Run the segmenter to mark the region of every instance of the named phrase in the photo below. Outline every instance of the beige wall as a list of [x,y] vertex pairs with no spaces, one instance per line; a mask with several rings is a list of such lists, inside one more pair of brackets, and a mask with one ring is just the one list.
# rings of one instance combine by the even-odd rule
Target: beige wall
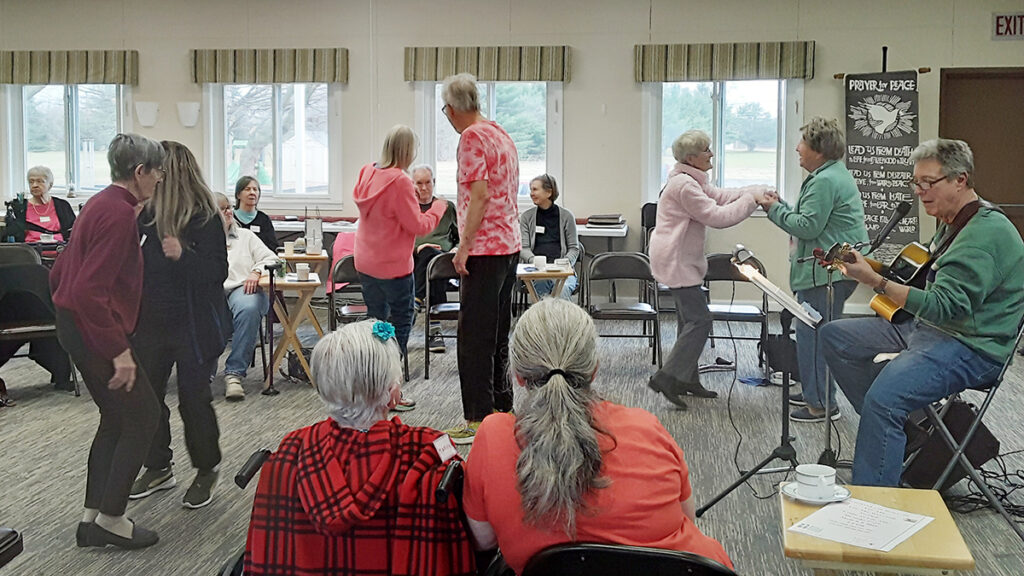
[[[713,2],[662,0],[299,0],[0,0],[0,50],[134,48],[140,56],[140,84],[132,90],[135,100],[160,102],[161,111],[157,125],[139,132],[155,138],[180,140],[203,158],[203,127],[183,128],[176,119],[175,102],[202,100],[202,88],[189,81],[191,48],[339,46],[349,48],[350,82],[343,88],[343,187],[348,197],[359,166],[376,156],[384,131],[395,123],[415,124],[414,89],[402,79],[404,45],[569,44],[573,49],[572,82],[564,86],[564,203],[575,213],[623,212],[635,228],[626,245],[639,248],[639,211],[646,192],[641,189],[642,89],[632,81],[633,44],[784,40],[816,40],[816,79],[806,82],[803,115],[842,116],[843,85],[832,74],[878,71],[882,44],[889,46],[889,70],[930,67],[934,72],[920,76],[921,140],[937,135],[939,68],[959,66],[1024,66],[1024,42],[991,42],[991,12],[1022,10],[1022,0],[720,0]],[[726,250],[739,241],[757,249],[773,279],[785,285],[787,238],[761,217],[729,230],[709,232],[708,251]],[[355,208],[347,201],[343,214],[355,214]]]

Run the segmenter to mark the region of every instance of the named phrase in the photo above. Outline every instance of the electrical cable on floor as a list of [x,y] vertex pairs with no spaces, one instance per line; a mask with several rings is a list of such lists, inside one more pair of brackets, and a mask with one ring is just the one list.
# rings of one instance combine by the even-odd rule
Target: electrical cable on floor
[[[1012,502],[1009,498],[1020,491],[1024,491],[1024,470],[1020,469],[1013,471],[1009,470],[1005,461],[1006,457],[1024,453],[1023,449],[997,455],[992,461],[998,467],[998,471],[989,470],[982,467],[978,469],[982,478],[995,497],[999,500],[1008,513],[1019,523],[1024,523],[1024,502]],[[942,494],[950,510],[964,514],[991,508],[988,501],[972,481],[968,481],[968,494],[962,495]]]

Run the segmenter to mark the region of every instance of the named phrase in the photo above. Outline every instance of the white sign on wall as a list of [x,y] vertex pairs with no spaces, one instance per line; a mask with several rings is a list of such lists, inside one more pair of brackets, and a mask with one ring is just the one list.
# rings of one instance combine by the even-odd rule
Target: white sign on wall
[[1024,12],[1018,12],[1016,13],[993,13],[993,19],[992,40],[1024,40]]

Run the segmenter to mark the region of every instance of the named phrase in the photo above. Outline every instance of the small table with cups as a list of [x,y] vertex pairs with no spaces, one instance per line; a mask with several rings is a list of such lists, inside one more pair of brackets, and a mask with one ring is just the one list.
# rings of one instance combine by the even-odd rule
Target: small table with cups
[[[311,277],[315,275],[321,279],[326,278],[329,274],[330,258],[326,251],[322,249],[317,253],[311,254],[293,250],[289,253],[287,244],[292,244],[287,242],[283,252],[279,252],[278,256],[286,262],[290,271],[294,272],[301,277],[304,272],[299,268],[306,268],[305,272]],[[323,334],[323,329],[310,306],[309,316],[318,333]]]
[[[283,330],[283,342],[272,351],[272,358],[264,385],[265,390],[270,388],[271,377],[289,348],[293,349],[297,354],[299,363],[309,379],[310,384],[315,386],[312,374],[309,366],[301,351],[302,347],[297,335],[297,329],[304,319],[309,319],[322,338],[323,332],[309,304],[315,291],[321,286],[320,276],[315,273],[309,273],[308,280],[300,281],[295,273],[288,273],[285,278],[279,278],[275,280],[275,289],[282,291],[293,291],[298,293],[298,305],[293,308],[293,313],[290,317],[287,311],[278,298],[272,298],[273,306]],[[265,290],[270,288],[270,277],[265,273],[260,277],[259,286]]]
[[575,271],[566,259],[559,259],[553,264],[548,264],[543,256],[536,256],[532,264],[522,263],[517,264],[517,278],[523,281],[529,295],[530,301],[534,303],[540,300],[533,282],[545,280],[553,280],[554,284],[551,294],[557,295],[561,293],[567,279],[575,275]]

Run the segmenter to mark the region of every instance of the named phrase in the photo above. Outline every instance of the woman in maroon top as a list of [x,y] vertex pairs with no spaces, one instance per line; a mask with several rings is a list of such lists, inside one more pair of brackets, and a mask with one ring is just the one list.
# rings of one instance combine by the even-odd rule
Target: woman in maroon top
[[166,153],[158,142],[133,134],[118,134],[111,142],[107,153],[113,183],[88,201],[76,222],[74,238],[57,261],[50,277],[60,343],[70,354],[100,412],[100,423],[89,454],[84,516],[76,531],[78,547],[115,545],[124,548],[141,548],[157,543],[156,533],[134,525],[125,515],[130,488],[146,455],[160,416],[159,404],[145,373],[137,367],[128,337],[135,329],[142,294],[143,264],[136,219],[142,202],[151,197],[164,174],[161,167]]

